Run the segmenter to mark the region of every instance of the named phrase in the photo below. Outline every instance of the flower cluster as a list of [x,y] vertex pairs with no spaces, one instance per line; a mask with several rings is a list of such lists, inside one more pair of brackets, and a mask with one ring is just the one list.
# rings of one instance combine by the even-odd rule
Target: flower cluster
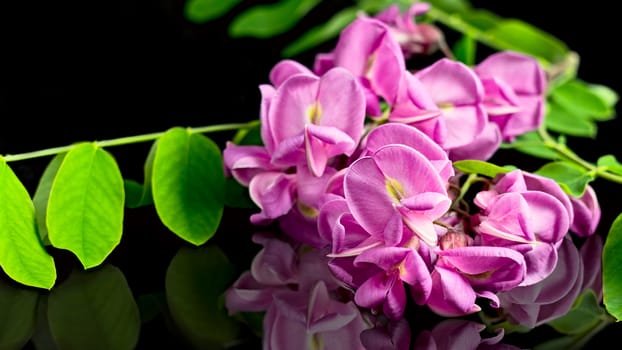
[[[369,317],[362,317],[360,309],[395,321],[402,318],[409,300],[447,318],[481,312],[483,299],[494,309],[503,310],[513,322],[531,327],[569,310],[569,302],[549,306],[560,300],[571,300],[587,288],[599,290],[598,281],[590,280],[600,263],[594,259],[580,259],[569,233],[581,238],[592,237],[601,215],[598,200],[590,187],[580,199],[568,195],[551,179],[518,169],[499,174],[494,178],[479,178],[483,186],[473,195],[471,205],[465,204],[464,175],[456,171],[451,162],[464,159],[489,160],[503,142],[539,127],[543,121],[547,79],[538,61],[528,55],[509,51],[494,53],[473,67],[445,57],[424,68],[409,70],[405,59],[439,47],[443,37],[434,26],[414,23],[414,15],[425,12],[427,6],[418,2],[403,16],[394,6],[374,17],[361,15],[343,30],[333,51],[317,55],[312,69],[292,60],[282,60],[270,71],[270,84],[261,85],[260,117],[262,145],[250,146],[228,143],[223,153],[226,172],[249,189],[250,197],[260,210],[249,218],[256,226],[277,222],[283,236],[261,234],[255,239],[264,247],[254,261],[251,271],[243,275],[226,294],[229,312],[266,311],[264,342],[271,348],[289,348],[359,334],[370,326]],[[559,279],[570,270],[576,283],[567,284]],[[311,304],[322,303],[322,308],[314,310]]]

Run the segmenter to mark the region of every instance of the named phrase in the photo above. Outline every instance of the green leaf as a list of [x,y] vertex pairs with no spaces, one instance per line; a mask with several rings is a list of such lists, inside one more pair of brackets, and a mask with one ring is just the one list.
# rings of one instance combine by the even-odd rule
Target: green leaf
[[55,341],[60,349],[134,349],[138,341],[141,322],[138,308],[128,284],[123,274],[118,268],[111,265],[104,265],[99,268],[83,271],[75,271],[62,283],[51,291],[48,300],[48,317],[50,330]]
[[211,139],[199,134],[192,134],[183,128],[176,127],[167,131],[158,141],[153,167],[152,182],[152,192],[155,208],[164,225],[181,238],[195,245],[201,245],[212,237],[220,224],[224,208],[224,202],[225,180],[221,152],[218,146]]
[[188,0],[184,6],[184,12],[185,18],[194,23],[204,23],[222,16],[235,7],[242,0]]
[[65,156],[56,175],[50,192],[46,218],[49,239],[53,246],[60,249],[66,249],[74,253],[86,269],[100,265],[120,242],[123,228],[124,204],[124,188],[122,175],[113,156],[93,143],[82,143],[74,146]]
[[233,37],[242,37],[247,36],[259,38],[269,38],[284,33],[293,27],[307,14],[317,5],[322,1],[320,0],[282,0],[278,2],[269,4],[257,5],[239,14],[232,22],[229,28],[229,34]]
[[613,155],[607,154],[609,155],[604,155],[600,157],[597,161],[597,166],[605,168],[608,171],[615,174],[620,175],[622,176],[622,163],[619,162],[614,155]]
[[0,280],[0,309],[2,313],[2,317],[0,317],[0,349],[23,349],[25,344],[29,341],[35,329],[37,304],[39,293],[33,289],[11,284]]
[[588,183],[594,180],[595,176],[590,172],[580,167],[568,162],[562,161],[556,161],[545,164],[534,173],[554,179],[566,193],[578,197],[582,196]]
[[[550,98],[567,111],[571,111],[573,115],[588,120],[593,120],[604,121],[612,119],[615,112],[607,99],[611,99],[611,96],[603,97],[598,93],[598,88],[592,88],[586,82],[575,79],[556,87],[550,94]],[[607,93],[600,89],[601,93],[607,94]]]
[[355,7],[348,8],[345,8],[334,15],[327,21],[319,25],[312,28],[300,36],[282,50],[282,55],[285,57],[291,57],[301,53],[320,44],[338,36],[342,30],[356,18],[359,9]]
[[605,102],[606,105],[610,107],[614,107],[617,103],[619,99],[618,93],[614,90],[606,86],[598,84],[587,84],[588,87],[592,93],[598,96],[601,100]]
[[455,169],[458,171],[469,174],[473,173],[483,175],[488,177],[493,178],[498,174],[502,173],[506,173],[510,171],[510,169],[503,167],[487,162],[479,160],[460,160],[453,163]]
[[578,115],[573,111],[566,108],[553,101],[549,101],[547,105],[547,109],[545,117],[545,124],[548,129],[560,133],[573,136],[594,138],[597,133],[597,127],[595,123],[583,116]]
[[568,52],[568,49],[565,44],[553,36],[526,22],[516,19],[508,19],[501,22],[497,25],[484,33],[497,49],[504,50],[511,50],[520,52],[540,58],[552,63],[563,60]]
[[125,180],[124,183],[126,195],[125,205],[129,208],[136,208],[153,204],[153,200],[151,190],[151,184],[153,164],[157,147],[157,141],[152,144],[146,160],[143,167],[143,173],[144,183],[142,184],[132,180]]
[[567,314],[563,316],[548,322],[548,325],[552,327],[557,331],[563,334],[580,334],[588,331],[599,323],[599,319],[605,316],[605,311],[601,306],[593,290],[589,289],[579,296],[572,307]]
[[467,11],[461,14],[460,18],[471,27],[480,31],[485,31],[490,30],[494,28],[500,24],[505,19],[490,11],[483,9],[472,9],[474,10]]
[[619,273],[622,271],[622,254],[619,253],[622,251],[622,213],[620,213],[612,224],[607,235],[603,249],[603,270],[602,274],[603,278],[603,300],[608,313],[615,317],[618,321],[622,319],[622,274]]
[[475,64],[476,52],[476,41],[469,35],[465,34],[457,41],[453,49],[454,55],[457,60],[467,65],[471,66]]
[[33,197],[33,201],[35,208],[36,222],[40,238],[44,243],[49,244],[49,240],[46,222],[46,216],[49,197],[54,178],[64,158],[65,153],[62,153],[55,156],[46,167],[42,176],[40,179]]
[[14,280],[27,286],[49,289],[54,285],[56,278],[56,270],[53,258],[46,251],[37,232],[34,206],[29,194],[26,189],[4,159],[0,157],[0,265],[6,274]]
[[214,348],[218,345],[222,346],[237,338],[240,330],[240,323],[233,318],[229,316],[222,302],[223,293],[231,284],[235,278],[235,269],[221,250],[215,246],[206,245],[197,248],[185,246],[181,247],[170,263],[166,273],[165,284],[166,296],[171,316],[181,333],[197,348]]
[[39,296],[36,308],[36,325],[35,330],[31,338],[31,342],[37,350],[60,350],[53,337],[50,328],[48,318],[48,300],[49,294],[43,294]]
[[429,0],[425,2],[427,2],[434,7],[442,10],[449,13],[463,13],[471,8],[470,2],[466,0]]
[[557,153],[551,149],[545,146],[543,141],[539,135],[537,131],[532,131],[527,133],[517,136],[514,142],[505,144],[501,144],[503,148],[510,148],[515,149],[520,152],[539,158],[553,160],[560,159]]

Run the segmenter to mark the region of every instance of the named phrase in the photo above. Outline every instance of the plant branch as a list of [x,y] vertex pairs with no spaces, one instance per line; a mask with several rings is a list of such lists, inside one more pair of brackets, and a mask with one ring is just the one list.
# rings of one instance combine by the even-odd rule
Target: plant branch
[[538,133],[543,141],[543,145],[554,151],[563,158],[580,166],[593,173],[594,175],[616,183],[622,184],[622,176],[617,175],[607,171],[603,168],[597,166],[583,159],[565,145],[554,140],[548,133],[544,125],[543,125],[538,129]]
[[[101,147],[109,147],[152,141],[156,140],[162,136],[166,131],[160,132],[131,136],[101,141],[96,141],[97,145]],[[260,124],[260,120],[254,120],[246,123],[219,124],[192,128],[192,127],[187,128],[189,133],[211,133],[244,129],[250,129]],[[10,162],[36,158],[54,155],[69,151],[74,145],[67,145],[58,147],[17,154],[8,154],[2,157],[6,162]]]

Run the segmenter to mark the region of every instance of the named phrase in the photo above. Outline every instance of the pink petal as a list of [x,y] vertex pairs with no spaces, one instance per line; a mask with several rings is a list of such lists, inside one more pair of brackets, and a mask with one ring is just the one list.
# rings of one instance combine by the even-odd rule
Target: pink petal
[[433,284],[431,292],[427,302],[428,307],[434,312],[441,316],[450,317],[466,315],[480,311],[481,308],[475,304],[476,299],[476,295],[472,288],[466,279],[459,274],[448,269],[437,266],[431,274]]
[[347,70],[341,67],[337,67],[330,70],[321,77],[317,95],[317,100],[321,110],[320,125],[338,128],[357,143],[362,134],[365,115],[365,95],[362,87],[354,76]]
[[421,153],[430,160],[443,179],[446,179],[454,175],[454,170],[452,164],[449,160],[446,152],[426,134],[414,127],[407,125],[396,123],[388,123],[377,127],[372,130],[367,137],[366,148],[368,153],[373,153],[383,146],[389,144],[401,144],[412,147]]
[[456,106],[481,104],[484,91],[481,82],[472,69],[460,62],[451,60],[446,58],[442,58],[431,65],[421,70],[414,74],[424,85],[437,104],[442,103],[450,103]]
[[432,281],[430,273],[423,259],[416,251],[413,251],[407,255],[403,263],[403,266],[400,270],[400,279],[410,285],[410,294],[415,302],[420,305],[423,305],[429,297],[432,290]]
[[520,284],[525,277],[526,271],[525,260],[522,254],[510,248],[482,246],[470,246],[440,251],[438,254],[442,256],[443,264],[454,267],[468,279],[470,284],[478,289],[484,288],[495,292],[499,291],[512,289]]
[[284,83],[284,81],[294,75],[299,74],[304,74],[312,76],[315,76],[315,74],[305,66],[300,63],[290,59],[285,59],[278,62],[272,69],[269,74],[269,78],[272,84],[277,88]]
[[357,289],[354,298],[356,304],[363,307],[370,308],[376,308],[384,303],[391,287],[397,280],[397,274],[387,275],[384,271],[375,275],[368,279],[361,285]]
[[374,160],[370,157],[362,157],[354,162],[348,169],[344,178],[344,190],[348,204],[353,215],[363,228],[368,232],[374,234],[378,234],[382,233],[386,225],[394,214],[392,201],[385,189],[386,184],[384,175]]
[[320,82],[320,78],[309,75],[295,75],[285,81],[276,91],[272,99],[268,115],[268,122],[275,140],[275,145],[281,146],[278,143],[300,134],[309,120],[309,108],[315,105]]
[[294,203],[294,185],[292,176],[278,172],[267,172],[256,175],[251,181],[249,185],[249,193],[251,198],[261,209],[261,215],[251,216],[251,220],[258,223],[268,220],[274,219],[287,213],[292,207]]
[[273,86],[265,84],[261,84],[259,87],[261,95],[260,110],[260,120],[261,126],[260,131],[262,140],[265,146],[269,153],[272,153],[275,147],[274,135],[273,135],[269,124],[270,122],[268,118],[270,107],[271,102],[276,90]]
[[407,301],[405,288],[401,280],[396,279],[388,292],[387,297],[383,305],[383,312],[389,319],[396,320],[402,318],[405,311]]
[[231,142],[227,142],[224,150],[223,151],[223,160],[226,170],[241,184],[245,186],[249,185],[251,179],[256,175],[267,170],[273,169],[270,163],[270,156],[265,148],[260,146],[240,146],[236,145]]
[[445,149],[450,149],[467,145],[474,141],[484,130],[487,121],[487,117],[482,104],[475,104],[473,105],[457,105],[443,111],[443,118],[445,122],[447,133],[444,141],[442,145]]
[[492,54],[482,61],[474,68],[478,75],[485,78],[492,77],[500,79],[504,81],[508,84],[519,94],[541,94],[545,91],[546,85],[546,76],[538,61],[532,57],[521,53],[508,51],[503,51]]
[[319,126],[310,124],[305,126],[305,139],[307,162],[314,175],[320,177],[323,173],[323,169],[326,165],[328,158],[341,154],[350,155],[354,150],[358,140],[353,139],[352,137],[336,127],[326,126]]
[[409,248],[395,247],[377,247],[363,252],[354,259],[354,265],[359,266],[363,263],[371,263],[376,265],[382,269],[388,271],[393,269],[397,265],[402,262],[411,251]]

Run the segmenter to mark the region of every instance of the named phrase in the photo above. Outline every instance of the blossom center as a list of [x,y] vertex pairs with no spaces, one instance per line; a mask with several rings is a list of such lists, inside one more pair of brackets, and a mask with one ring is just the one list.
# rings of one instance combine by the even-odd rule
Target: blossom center
[[390,196],[395,202],[400,203],[401,199],[405,198],[405,195],[403,187],[400,182],[394,179],[388,178],[387,178],[385,182],[385,185],[386,189]]
[[322,109],[320,103],[317,101],[307,108],[307,116],[308,120],[310,123],[315,125],[319,125],[321,118],[322,113]]

